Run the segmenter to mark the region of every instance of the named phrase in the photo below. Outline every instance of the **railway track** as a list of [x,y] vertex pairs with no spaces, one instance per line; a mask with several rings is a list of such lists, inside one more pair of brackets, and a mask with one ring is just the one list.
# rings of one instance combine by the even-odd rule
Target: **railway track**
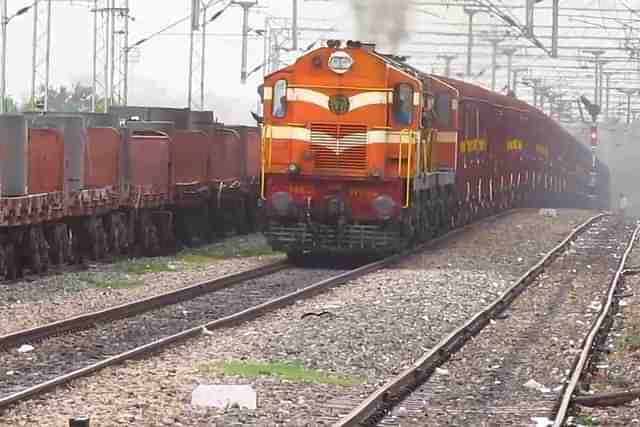
[[[624,263],[638,232],[629,240],[629,230],[619,227],[613,218],[599,216],[591,219],[575,230],[501,296],[444,339],[410,367],[386,383],[362,402],[336,400],[328,403],[336,414],[344,415],[334,426],[381,425],[385,426],[498,425],[547,425],[556,418],[564,420],[563,407],[570,408],[574,375],[565,390],[564,385],[579,352],[579,345],[596,315],[596,309],[603,307],[592,327],[598,329],[615,291]],[[603,302],[603,283],[613,282]],[[594,340],[585,340],[583,354],[587,354]]]
[[[335,270],[300,268],[282,262],[192,286],[158,296],[0,337],[0,364],[6,374],[0,385],[0,412],[15,403],[37,396],[58,386],[116,364],[157,351],[170,345],[218,328],[226,327],[255,318],[263,314],[398,262],[407,256],[437,244],[458,234],[467,228],[477,226],[508,214],[504,213],[453,231],[409,251],[353,269]],[[32,351],[20,352],[19,346],[34,346]]]

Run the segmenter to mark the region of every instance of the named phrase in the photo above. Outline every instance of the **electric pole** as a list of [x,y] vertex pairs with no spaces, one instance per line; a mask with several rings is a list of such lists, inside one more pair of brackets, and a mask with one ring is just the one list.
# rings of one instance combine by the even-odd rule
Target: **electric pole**
[[474,15],[481,10],[464,7],[464,11],[468,16],[468,23],[467,46],[467,52],[466,75],[471,77],[472,59],[472,53],[474,40],[473,27],[473,21]]
[[617,90],[622,93],[626,95],[627,99],[626,118],[626,123],[628,126],[631,122],[631,99],[632,95],[636,93],[638,89],[632,89],[618,88]]
[[129,45],[129,21],[130,17],[129,0],[94,0],[93,4],[94,24],[92,80],[92,112],[98,111],[98,100],[102,98],[104,112],[108,112],[112,105],[128,105],[128,75],[130,46]]
[[507,56],[507,84],[508,90],[512,90],[512,83],[511,78],[512,74],[512,64],[513,56],[516,52],[518,48],[506,48],[502,50],[502,53]]
[[585,52],[593,55],[595,64],[595,71],[594,104],[600,104],[598,99],[599,95],[599,84],[600,80],[599,71],[599,65],[600,57],[606,52],[603,50],[585,50]]
[[445,75],[446,77],[450,77],[451,71],[451,62],[458,57],[456,56],[458,55],[440,55],[436,58],[441,59],[445,60]]
[[298,0],[292,0],[293,2],[293,6],[292,29],[292,49],[295,51],[299,50],[298,49]]
[[43,102],[41,106],[44,111],[48,110],[49,83],[50,79],[51,25],[51,20],[52,8],[51,0],[36,0],[33,5],[34,16],[33,27],[32,54],[31,96],[31,101],[36,107],[38,92],[41,86],[44,90],[43,97]]
[[2,36],[1,69],[1,98],[0,113],[6,113],[7,108],[6,101],[6,67],[7,45],[7,27],[8,23],[7,4],[7,0],[2,0],[1,11]]
[[517,68],[512,70],[513,76],[512,85],[513,83],[512,92],[515,98],[517,95],[518,77],[519,73],[524,72],[528,71],[527,70],[526,68]]
[[558,55],[558,49],[559,27],[559,0],[552,0],[552,39],[551,56],[557,59]]
[[491,74],[491,90],[495,92],[496,83],[497,61],[497,54],[498,44],[503,40],[500,38],[492,38],[488,39],[492,46],[492,62],[491,69],[492,67]]
[[256,5],[258,1],[236,1],[232,3],[238,5],[243,8],[243,14],[242,37],[242,54],[241,77],[241,83],[245,85],[247,78],[247,62],[248,44],[249,22],[249,12],[250,8]]
[[606,72],[604,73],[605,77],[605,86],[606,84],[605,93],[605,117],[608,118],[610,117],[610,91],[611,89],[610,84],[611,76],[615,73],[611,72]]

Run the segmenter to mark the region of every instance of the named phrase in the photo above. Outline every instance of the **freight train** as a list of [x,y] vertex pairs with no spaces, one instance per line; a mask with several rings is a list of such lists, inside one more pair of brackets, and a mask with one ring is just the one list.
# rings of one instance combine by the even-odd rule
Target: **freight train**
[[307,253],[387,253],[397,251],[489,214],[519,206],[607,207],[609,197],[609,176],[607,167],[593,158],[590,149],[576,140],[557,123],[537,109],[513,97],[505,96],[465,82],[422,72],[408,64],[404,58],[377,52],[374,45],[357,42],[328,41],[326,46],[303,55],[292,65],[266,76],[261,92],[264,109],[262,141],[261,197],[265,215],[265,233],[272,247],[287,252],[293,260]]
[[175,249],[178,242],[207,241],[233,228],[242,233],[255,229],[260,157],[260,134],[258,128],[241,126],[231,127],[214,121],[212,112],[162,108],[127,107],[112,109],[109,114],[77,114],[33,113],[0,116],[0,276],[11,279],[21,276],[26,269],[34,273],[44,272],[50,264],[64,264],[122,254],[139,255],[158,255]]

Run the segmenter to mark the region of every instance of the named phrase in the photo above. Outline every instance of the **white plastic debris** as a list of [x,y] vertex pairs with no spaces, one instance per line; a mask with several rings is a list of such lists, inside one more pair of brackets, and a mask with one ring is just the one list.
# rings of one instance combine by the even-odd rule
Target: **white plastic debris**
[[555,209],[540,209],[539,214],[539,215],[547,217],[552,217],[554,218],[558,216],[557,210]]
[[553,423],[549,418],[545,417],[532,417],[531,420],[535,423],[536,427],[547,427],[551,425],[553,425]]
[[531,389],[537,390],[543,393],[549,393],[551,390],[543,385],[532,379],[524,383],[524,387]]
[[207,329],[206,326],[203,326],[202,329],[202,334],[205,335],[210,335],[208,336],[214,335],[214,333]]
[[441,368],[436,368],[436,373],[439,375],[449,375],[449,371],[447,369]]
[[393,411],[392,415],[398,417],[406,417],[408,414],[408,412],[406,408],[401,406],[393,410]]
[[6,374],[7,376],[11,376],[15,374],[15,371],[7,371]]
[[589,305],[589,309],[593,310],[594,311],[600,311],[602,307],[602,306],[599,301],[594,301]]
[[252,410],[257,409],[257,393],[250,385],[198,385],[192,393],[191,406],[212,407],[223,409],[232,406],[236,406]]
[[25,353],[33,351],[35,349],[33,346],[26,344],[24,344],[18,348],[18,352],[23,353]]

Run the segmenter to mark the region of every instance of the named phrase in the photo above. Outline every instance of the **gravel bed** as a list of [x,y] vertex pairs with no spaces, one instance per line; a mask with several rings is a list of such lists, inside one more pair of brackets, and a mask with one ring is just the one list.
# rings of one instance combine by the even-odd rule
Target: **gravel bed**
[[[619,314],[615,319],[607,344],[611,351],[608,355],[600,353],[600,357],[596,364],[603,368],[592,372],[590,391],[598,394],[602,393],[619,392],[638,387],[640,381],[640,276],[630,276],[625,279],[625,288],[621,293],[627,296],[621,301]],[[640,399],[635,400],[621,406],[600,408],[579,407],[576,416],[572,419],[576,425],[640,426]],[[640,267],[640,247],[636,246],[627,262],[627,268]]]
[[17,348],[0,354],[0,396],[5,396],[69,372],[156,340],[237,312],[289,293],[318,281],[342,272],[342,270],[310,269],[298,269],[294,268],[252,280],[178,304],[165,307],[130,318],[99,325],[95,328],[73,334],[63,335],[34,344],[35,350],[21,354]]
[[606,218],[578,238],[569,250],[552,264],[513,304],[504,316],[486,327],[478,336],[468,343],[425,384],[397,407],[380,425],[387,426],[442,426],[447,425],[502,426],[519,426],[536,425],[536,420],[553,419],[553,408],[562,391],[564,383],[582,343],[600,309],[601,304],[634,227],[618,227],[614,219]]
[[[410,259],[398,266],[369,275],[314,298],[266,315],[259,319],[176,347],[151,359],[127,363],[124,367],[110,368],[95,376],[77,381],[72,390],[56,390],[48,399],[21,403],[2,416],[0,425],[17,425],[34,421],[43,426],[62,426],[70,415],[90,414],[93,425],[106,426],[124,425],[227,426],[241,425],[266,426],[324,425],[336,419],[338,403],[346,400],[357,401],[365,397],[384,381],[423,354],[446,333],[452,330],[497,295],[574,227],[594,214],[587,211],[561,210],[555,218],[542,217],[535,211],[519,212],[470,229],[440,247]],[[304,368],[343,376],[350,381],[338,384],[328,381],[301,382],[274,376],[224,375],[224,362],[230,360],[280,361],[301,364]],[[203,384],[251,384],[257,391],[259,408],[255,411],[234,409],[220,410],[191,407],[190,400],[194,385]]]
[[94,264],[85,272],[67,272],[26,281],[0,284],[0,335],[6,334],[86,313],[95,311],[184,287],[197,282],[251,269],[283,259],[282,255],[274,254],[244,257],[233,256],[239,252],[268,254],[266,241],[259,235],[231,237],[224,241],[195,250],[195,254],[208,253],[212,257],[192,256],[188,250],[171,257],[150,258],[122,261],[112,264]]

